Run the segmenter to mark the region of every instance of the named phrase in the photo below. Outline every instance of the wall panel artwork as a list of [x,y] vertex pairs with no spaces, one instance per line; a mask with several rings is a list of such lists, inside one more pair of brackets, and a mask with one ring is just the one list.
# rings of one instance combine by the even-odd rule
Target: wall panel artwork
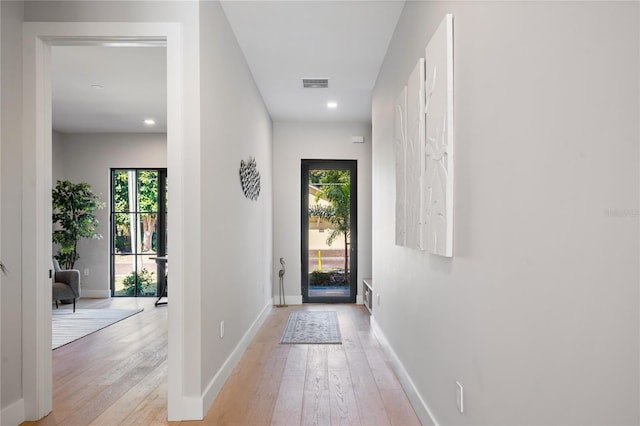
[[404,246],[406,239],[406,175],[405,171],[406,157],[407,131],[406,115],[407,111],[407,86],[405,86],[396,100],[395,111],[395,124],[394,128],[395,132],[394,137],[396,165],[396,245]]
[[424,164],[422,190],[422,214],[423,222],[421,239],[422,247],[434,254],[451,257],[453,241],[453,50],[452,15],[447,15],[427,45],[425,53],[426,61],[426,138],[424,150]]
[[[437,255],[451,257],[453,253],[453,64],[453,48],[452,15],[447,15],[425,48],[425,59],[419,60],[396,104],[396,223],[396,244],[427,251]],[[397,141],[402,135],[402,125],[406,125],[405,144]],[[402,117],[402,104],[403,93],[406,100],[406,118]]]
[[421,155],[425,134],[424,119],[425,93],[424,88],[425,76],[424,59],[420,58],[409,78],[407,85],[407,135],[405,172],[406,180],[406,228],[405,247],[420,249],[421,223],[420,219],[421,213],[421,200],[420,191],[422,167]]

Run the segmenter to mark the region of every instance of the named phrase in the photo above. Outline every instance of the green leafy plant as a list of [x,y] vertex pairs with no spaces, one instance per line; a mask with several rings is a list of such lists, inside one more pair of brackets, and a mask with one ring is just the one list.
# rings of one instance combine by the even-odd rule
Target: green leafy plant
[[3,263],[3,262],[0,261],[0,271],[1,273],[6,275],[7,271],[6,267]]
[[338,270],[324,271],[314,271],[309,274],[309,286],[343,286],[347,284],[345,275],[343,270],[336,269]]
[[128,296],[132,296],[136,295],[136,285],[139,290],[137,293],[142,295],[155,294],[156,290],[156,286],[152,272],[148,271],[147,269],[143,268],[140,273],[132,272],[124,278],[122,294]]
[[[155,231],[157,220],[158,202],[158,173],[154,170],[117,170],[114,174],[114,204],[116,212],[141,212],[138,225],[142,231],[140,251],[145,252],[156,251]],[[136,228],[134,215],[128,214],[117,214],[114,218],[118,231],[115,243],[117,249],[121,252],[131,252],[131,230]],[[134,202],[131,192],[135,193],[137,197],[137,205],[129,205]]]
[[314,271],[309,274],[309,285],[314,286],[328,285],[328,283],[330,279],[330,272],[318,271]]
[[73,269],[75,263],[79,257],[77,250],[78,241],[83,238],[99,239],[103,237],[97,232],[99,222],[93,213],[104,207],[104,203],[100,201],[98,196],[93,193],[89,185],[85,183],[74,184],[67,180],[58,182],[52,192],[53,221],[54,227],[52,238],[53,242],[59,245],[59,250],[55,257],[63,269]]

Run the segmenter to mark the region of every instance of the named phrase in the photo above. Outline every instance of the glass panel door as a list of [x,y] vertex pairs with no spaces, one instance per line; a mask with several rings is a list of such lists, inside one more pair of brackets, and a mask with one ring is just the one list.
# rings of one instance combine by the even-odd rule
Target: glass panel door
[[112,242],[111,257],[111,290],[113,296],[156,296],[158,292],[158,266],[153,258],[166,255],[166,169],[113,169],[111,175],[112,188],[111,207]]
[[302,160],[302,239],[302,288],[303,302],[344,303],[354,303],[356,295],[357,258],[356,241],[356,178],[357,162],[350,160]]

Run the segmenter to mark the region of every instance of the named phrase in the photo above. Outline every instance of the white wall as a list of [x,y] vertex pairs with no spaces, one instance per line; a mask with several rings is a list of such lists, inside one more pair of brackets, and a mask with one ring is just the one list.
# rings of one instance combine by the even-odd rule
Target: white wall
[[[381,295],[381,304],[374,306],[374,321],[414,383],[417,394],[410,392],[425,423],[426,410],[415,397],[421,396],[440,424],[637,424],[639,420],[638,194],[639,190],[638,141],[639,10],[637,2],[407,2],[385,59],[373,96],[373,291]],[[394,100],[445,12],[454,14],[455,112],[455,189],[454,258],[447,259],[394,245],[394,151],[393,146]],[[466,414],[456,413],[455,380],[465,388]]]
[[[200,234],[202,273],[201,301],[202,388],[205,398],[205,409],[212,402],[252,333],[256,331],[262,317],[271,305],[272,201],[272,122],[235,38],[218,2],[202,2],[201,7],[201,50],[202,148],[200,161],[202,193],[201,201],[202,223]],[[246,161],[254,156],[261,176],[261,191],[257,202],[245,198],[240,185],[239,171],[241,159]],[[225,322],[225,336],[220,340],[219,329],[221,320]]]
[[[110,281],[110,178],[111,168],[167,168],[166,134],[137,133],[131,134],[65,134],[54,132],[59,137],[54,139],[54,165],[56,159],[61,160],[59,178],[76,183],[84,182],[90,185],[94,193],[99,195],[106,207],[95,214],[100,224],[98,231],[103,237],[101,240],[83,239],[78,243],[78,252],[81,256],[74,267],[84,273],[85,269],[89,269],[89,276],[82,276],[82,297],[110,297]],[[57,170],[54,166],[54,177]]]
[[64,169],[64,159],[63,140],[64,134],[54,130],[52,132],[52,183],[54,187],[58,180],[64,180],[63,167]]
[[1,213],[0,238],[2,260],[8,269],[8,274],[2,277],[1,297],[2,307],[1,334],[2,338],[1,369],[2,373],[1,390],[1,399],[2,416],[0,424],[11,424],[15,419],[15,411],[22,398],[22,337],[22,313],[20,303],[22,298],[21,285],[22,252],[21,231],[22,147],[21,143],[22,71],[21,63],[23,6],[21,2],[3,1],[0,5],[2,10],[0,27],[2,32],[0,36],[1,72],[0,87],[2,124],[0,128],[1,154],[0,178]]
[[[362,279],[371,277],[371,126],[367,123],[287,123],[279,122],[274,124],[274,145],[273,149],[274,179],[274,213],[273,226],[274,238],[273,261],[275,271],[280,269],[279,258],[284,257],[287,267],[285,278],[285,296],[288,304],[302,303],[301,291],[300,198],[301,159],[350,159],[358,161],[358,273],[357,282],[358,302],[362,304]],[[365,144],[354,144],[351,140],[352,136],[365,136]],[[278,296],[278,290],[274,288],[274,296]],[[274,281],[278,283],[278,277],[274,276]]]

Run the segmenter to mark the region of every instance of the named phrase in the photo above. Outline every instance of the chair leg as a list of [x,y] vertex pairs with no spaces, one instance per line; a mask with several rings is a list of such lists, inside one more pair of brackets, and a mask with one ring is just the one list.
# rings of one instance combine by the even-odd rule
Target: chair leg
[[74,296],[73,301],[73,311],[75,314],[76,308],[76,299]]
[[58,300],[55,300],[56,308],[57,310],[58,308]]

